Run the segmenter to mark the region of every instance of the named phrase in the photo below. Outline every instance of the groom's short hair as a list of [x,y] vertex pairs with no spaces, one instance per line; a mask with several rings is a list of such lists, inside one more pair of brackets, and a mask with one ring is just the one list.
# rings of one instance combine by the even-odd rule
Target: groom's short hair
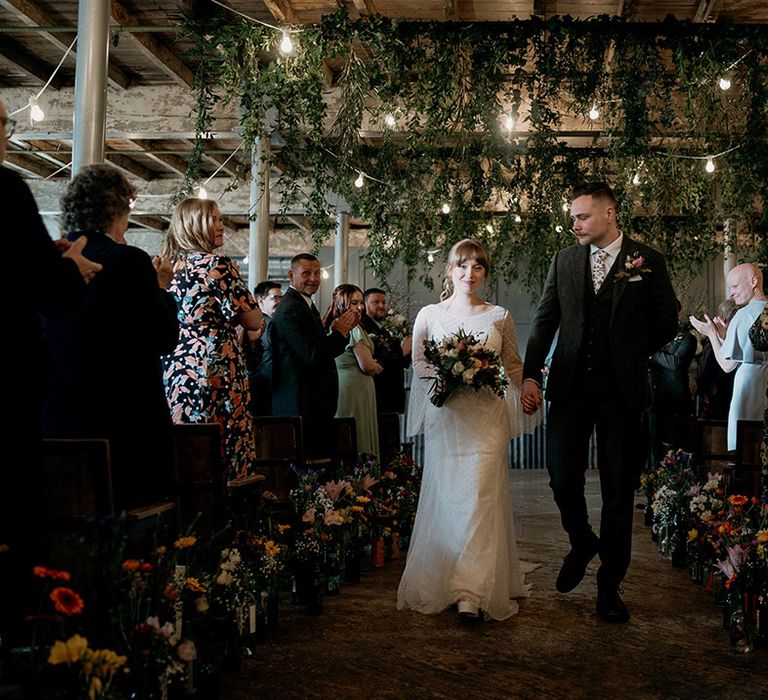
[[614,192],[606,182],[594,182],[583,184],[574,188],[571,193],[571,202],[579,197],[588,195],[605,201],[616,210],[617,202]]

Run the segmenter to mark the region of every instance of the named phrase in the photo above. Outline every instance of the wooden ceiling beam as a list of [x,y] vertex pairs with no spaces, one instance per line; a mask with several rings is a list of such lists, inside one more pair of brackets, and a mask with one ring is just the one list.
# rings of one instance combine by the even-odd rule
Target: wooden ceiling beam
[[[60,24],[48,15],[34,3],[29,0],[0,0],[0,6],[13,14],[22,24],[32,27],[55,27]],[[36,34],[62,51],[62,54],[67,51],[72,40],[78,32],[74,27],[71,34],[54,34],[50,32],[40,31]],[[127,88],[131,82],[128,76],[116,66],[109,64],[108,69],[108,78],[112,84],[123,89]],[[71,53],[72,59],[76,59],[76,51],[74,48]],[[43,81],[47,81],[47,75]]]
[[46,178],[53,174],[57,168],[45,165],[39,160],[25,154],[13,153],[7,153],[4,164],[26,175],[35,177]]
[[[192,87],[194,83],[194,75],[191,69],[169,49],[158,41],[151,34],[139,32],[125,32],[128,38],[144,56],[173,80],[183,86]],[[121,5],[117,0],[111,0],[111,13],[112,19],[122,26],[129,27],[142,26],[138,19]]]
[[272,14],[274,18],[282,22],[297,23],[296,15],[289,1],[290,0],[263,0],[264,4],[268,11]]
[[170,169],[183,177],[186,173],[187,167],[187,160],[179,156],[171,155],[159,155],[152,152],[153,144],[152,140],[136,139],[131,139],[130,142],[142,149],[146,157]]
[[[236,178],[244,165],[237,157],[233,157],[228,160],[228,156],[222,155],[220,149],[216,149],[213,140],[204,144],[204,156],[208,161],[216,166],[223,166],[221,170],[226,173]],[[185,143],[189,144],[191,150],[194,145],[194,141],[185,139]]]
[[150,230],[162,232],[166,231],[169,222],[165,218],[146,215],[131,215],[129,218],[129,222]]
[[[0,38],[0,55],[6,61],[15,66],[30,77],[44,84],[48,81],[53,71],[54,67],[48,65],[28,53],[26,49],[20,43],[9,37],[2,35]],[[49,85],[58,91],[63,85],[61,79],[57,74],[53,79]]]
[[122,154],[107,152],[105,156],[106,161],[117,168],[121,170],[130,177],[135,177],[145,181],[150,181],[156,179],[156,174],[150,169],[127,156]]

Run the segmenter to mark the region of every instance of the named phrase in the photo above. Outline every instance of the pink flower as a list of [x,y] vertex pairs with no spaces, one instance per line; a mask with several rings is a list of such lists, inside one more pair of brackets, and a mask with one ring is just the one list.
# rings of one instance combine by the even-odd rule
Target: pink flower
[[325,525],[329,526],[334,525],[340,525],[343,523],[343,519],[337,510],[330,509],[326,509],[324,515],[324,521]]
[[178,646],[177,653],[181,661],[193,661],[197,659],[197,654],[195,645],[193,641],[184,639]]
[[331,481],[326,483],[324,486],[325,491],[334,503],[338,500],[341,494],[345,491],[347,487],[351,486],[350,482],[344,480],[340,480],[336,482]]
[[314,523],[316,515],[316,508],[312,507],[306,511],[302,517],[302,522]]
[[364,490],[368,491],[372,486],[380,481],[369,474],[366,474],[362,480],[362,486]]

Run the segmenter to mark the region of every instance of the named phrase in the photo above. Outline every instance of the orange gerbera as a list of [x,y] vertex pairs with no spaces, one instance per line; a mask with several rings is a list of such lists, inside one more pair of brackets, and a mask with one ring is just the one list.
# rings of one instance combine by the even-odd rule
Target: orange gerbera
[[138,571],[141,565],[140,561],[136,559],[130,559],[122,562],[122,569],[128,572],[133,572]]
[[68,581],[71,579],[71,575],[66,571],[51,569],[41,566],[35,566],[33,569],[33,575],[42,578],[49,578],[53,580]]
[[747,504],[749,500],[747,496],[743,495],[732,495],[727,498],[730,504],[735,507],[742,507]]
[[189,548],[195,545],[197,540],[195,536],[186,536],[177,539],[174,543],[174,547],[177,549],[182,549]]
[[71,589],[67,587],[56,587],[51,591],[50,598],[54,604],[56,610],[66,615],[73,615],[81,613],[84,607],[84,603],[81,597]]

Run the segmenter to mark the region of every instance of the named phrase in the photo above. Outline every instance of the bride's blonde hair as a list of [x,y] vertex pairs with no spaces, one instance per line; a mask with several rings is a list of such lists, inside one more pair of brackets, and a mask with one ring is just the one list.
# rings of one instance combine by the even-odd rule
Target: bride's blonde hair
[[480,242],[472,239],[463,239],[455,244],[450,250],[446,264],[443,285],[443,290],[440,296],[441,301],[448,298],[454,293],[454,289],[451,279],[451,274],[453,267],[461,265],[468,260],[474,260],[484,268],[486,280],[490,271],[490,260],[487,252]]

